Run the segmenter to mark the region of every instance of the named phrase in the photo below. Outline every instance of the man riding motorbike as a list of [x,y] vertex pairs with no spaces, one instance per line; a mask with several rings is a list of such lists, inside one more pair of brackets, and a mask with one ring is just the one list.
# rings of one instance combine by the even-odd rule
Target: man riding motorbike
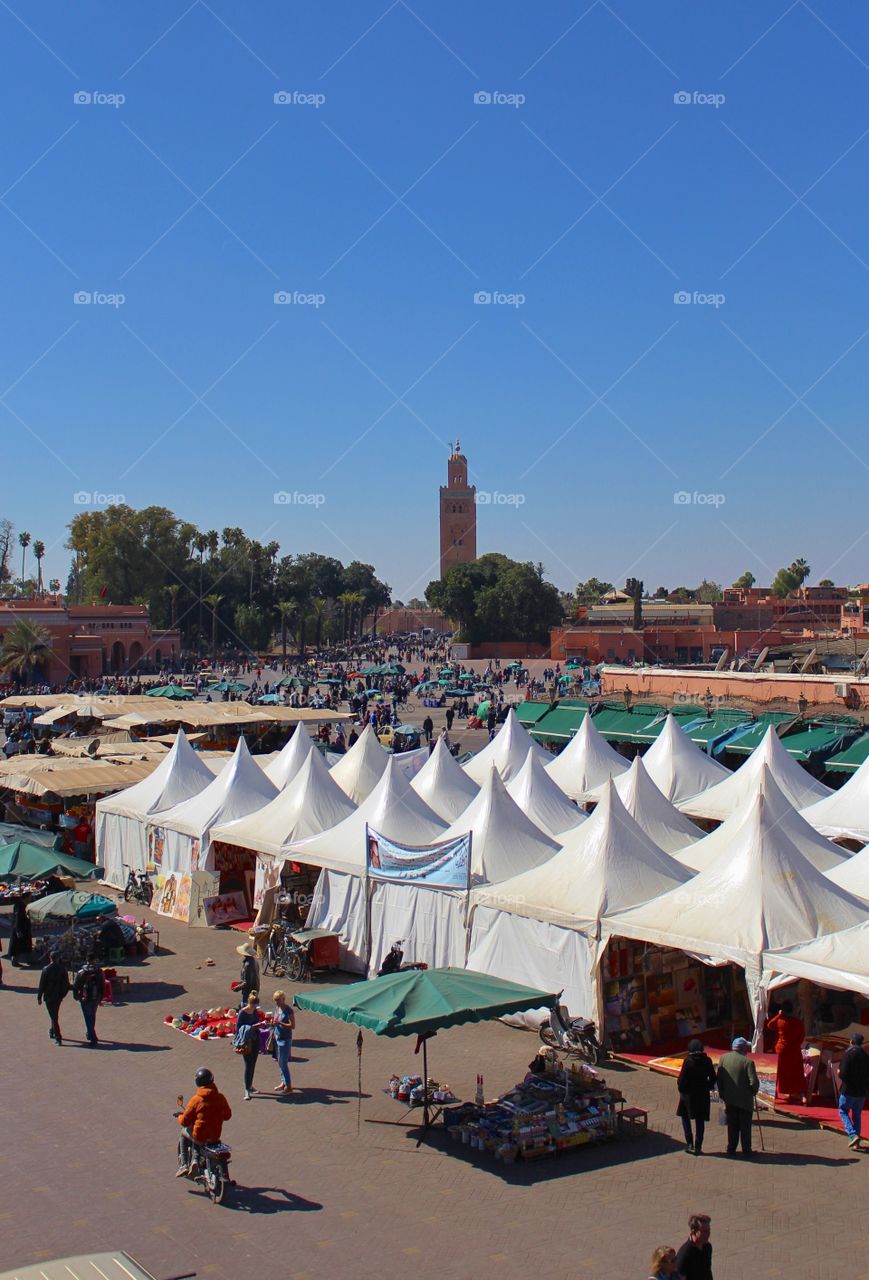
[[178,1117],[182,1130],[182,1136],[179,1142],[179,1166],[175,1176],[196,1178],[200,1170],[196,1156],[196,1148],[204,1144],[221,1140],[223,1122],[231,1119],[232,1113],[228,1101],[216,1088],[212,1071],[206,1068],[200,1068],[195,1075],[196,1092]]

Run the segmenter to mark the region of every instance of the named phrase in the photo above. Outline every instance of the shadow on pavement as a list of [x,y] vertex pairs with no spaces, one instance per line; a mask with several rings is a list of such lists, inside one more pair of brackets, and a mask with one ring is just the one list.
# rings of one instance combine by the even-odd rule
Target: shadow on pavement
[[335,1047],[335,1042],[313,1039],[297,1038],[293,1037],[293,1048],[299,1047],[300,1048],[311,1049],[316,1048]]
[[[744,1162],[757,1166],[772,1165],[817,1166],[835,1168],[861,1162],[859,1156],[828,1157],[811,1154],[775,1152],[755,1150],[751,1160]],[[740,1155],[728,1156],[726,1152],[719,1151],[705,1154],[717,1159],[732,1160],[736,1163],[742,1163],[744,1158]]]
[[187,988],[182,984],[159,981],[145,981],[141,982],[133,980],[124,992],[124,1003],[133,1003],[157,1001],[179,998],[187,993]]
[[[339,1104],[343,1105],[358,1097],[356,1090],[332,1090],[324,1088],[310,1087],[301,1088],[295,1087],[292,1095],[285,1098],[279,1094],[271,1094],[273,1100],[283,1100],[296,1106],[305,1104],[316,1103],[326,1105]],[[363,1092],[362,1096],[363,1100],[371,1096]]]
[[418,1127],[408,1131],[406,1137],[418,1146],[428,1148],[470,1164],[499,1178],[509,1185],[526,1186],[650,1159],[684,1150],[684,1144],[662,1133],[650,1131],[647,1136],[585,1146],[526,1163],[507,1164],[495,1159],[491,1153],[476,1151],[447,1137],[443,1127],[433,1127],[428,1130]]
[[237,1186],[229,1190],[221,1207],[253,1214],[271,1214],[289,1211],[304,1212],[320,1211],[324,1208],[321,1203],[307,1199],[283,1188],[269,1187],[247,1187]]
[[[157,1045],[134,1042],[111,1042],[101,1038],[96,1046],[96,1051],[123,1051],[135,1053],[149,1053],[170,1051],[171,1045]],[[64,1035],[63,1045],[79,1049],[90,1049],[91,1047],[86,1040],[78,1039]]]

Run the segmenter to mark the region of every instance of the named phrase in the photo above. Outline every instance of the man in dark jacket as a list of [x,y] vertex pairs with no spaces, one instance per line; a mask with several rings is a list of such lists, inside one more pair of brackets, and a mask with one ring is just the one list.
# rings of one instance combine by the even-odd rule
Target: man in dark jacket
[[50,962],[41,972],[38,990],[38,1005],[46,1004],[50,1019],[50,1028],[49,1035],[59,1046],[63,1043],[58,1018],[60,1005],[69,992],[70,986],[66,967],[61,959],[60,952],[53,950],[50,954]]
[[860,1033],[855,1033],[851,1038],[850,1046],[843,1056],[839,1065],[841,1081],[841,1090],[839,1098],[839,1113],[852,1149],[859,1150],[861,1141],[861,1125],[862,1113],[869,1087],[869,1058],[863,1050],[864,1036]]
[[[706,1054],[700,1041],[695,1039],[688,1044],[689,1051],[682,1065],[678,1079],[679,1106],[676,1113],[681,1117],[686,1143],[686,1152],[701,1155],[706,1122],[710,1119],[710,1095],[716,1086],[716,1074],[711,1058]],[[696,1133],[692,1134],[692,1118],[694,1122]]]
[[86,1036],[89,1044],[94,1048],[99,1043],[95,1030],[96,1011],[103,997],[105,986],[104,976],[95,954],[91,952],[82,968],[76,973],[73,985],[73,998],[80,1002],[86,1030]]
[[712,1265],[712,1247],[710,1241],[710,1231],[711,1221],[708,1215],[692,1214],[689,1220],[689,1238],[680,1248],[676,1257],[676,1273],[684,1280],[713,1280]]

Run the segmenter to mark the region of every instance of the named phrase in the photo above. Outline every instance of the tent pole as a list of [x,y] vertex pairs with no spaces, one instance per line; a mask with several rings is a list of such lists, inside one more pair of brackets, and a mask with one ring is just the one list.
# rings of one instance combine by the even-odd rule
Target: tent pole
[[427,1055],[427,1038],[423,1040],[423,1068],[424,1110],[424,1128],[430,1127],[429,1104],[427,1089],[428,1074]]

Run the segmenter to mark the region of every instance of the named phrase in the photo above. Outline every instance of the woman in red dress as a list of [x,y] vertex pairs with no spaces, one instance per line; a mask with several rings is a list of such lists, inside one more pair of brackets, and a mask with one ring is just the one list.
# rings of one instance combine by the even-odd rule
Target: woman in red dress
[[781,1006],[779,1013],[769,1021],[769,1028],[777,1034],[775,1049],[777,1057],[776,1096],[790,1101],[802,1100],[805,1094],[805,1075],[802,1054],[802,1045],[805,1038],[805,1031],[803,1022],[793,1014],[793,1006],[790,1001],[785,1001]]

